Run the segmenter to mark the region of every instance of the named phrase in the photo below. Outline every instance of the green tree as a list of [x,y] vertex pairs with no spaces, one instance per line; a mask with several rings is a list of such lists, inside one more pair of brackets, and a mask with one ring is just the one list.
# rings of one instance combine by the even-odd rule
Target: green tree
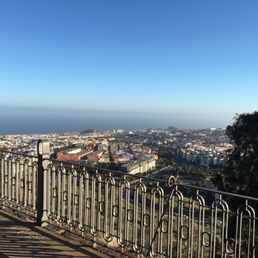
[[227,126],[226,133],[230,141],[233,145],[233,149],[229,151],[229,157],[228,164],[225,171],[224,177],[222,177],[222,183],[224,190],[237,193],[242,194],[258,197],[258,113],[257,111],[253,113],[246,113],[238,115],[234,118],[234,122],[232,126]]
[[[230,141],[233,145],[233,147],[228,153],[228,160],[227,165],[223,173],[217,175],[217,182],[220,182],[219,187],[223,190],[249,196],[258,197],[258,112],[247,113],[236,115],[232,126],[227,126],[226,133]],[[244,222],[241,235],[242,239],[242,252],[241,257],[246,257],[245,249],[246,251],[249,244],[248,240],[250,237],[250,233],[247,224]],[[241,205],[245,205],[245,200],[239,199],[232,197],[227,197],[226,200],[228,203],[230,208],[234,213]],[[233,212],[230,216],[229,229],[229,237],[234,237],[236,232],[236,217]],[[253,207],[256,213],[258,213],[258,205],[257,201],[250,201],[247,203]],[[248,216],[246,212],[244,215],[244,220],[248,222]],[[258,240],[258,237],[256,233],[256,244]]]

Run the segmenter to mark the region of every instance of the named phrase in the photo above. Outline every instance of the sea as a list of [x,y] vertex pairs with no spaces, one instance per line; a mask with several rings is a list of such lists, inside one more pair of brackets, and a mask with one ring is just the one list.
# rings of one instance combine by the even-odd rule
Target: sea
[[143,130],[151,128],[167,128],[171,126],[179,128],[199,128],[222,127],[226,126],[209,114],[206,116],[187,113],[172,113],[132,111],[94,110],[83,110],[43,108],[5,107],[0,107],[0,135],[9,134],[23,134],[65,132],[80,132],[89,129],[103,130],[102,131],[118,129],[131,130]]

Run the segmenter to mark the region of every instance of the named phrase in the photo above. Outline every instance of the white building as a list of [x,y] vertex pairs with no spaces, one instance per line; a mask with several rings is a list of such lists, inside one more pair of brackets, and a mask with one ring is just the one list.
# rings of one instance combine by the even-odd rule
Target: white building
[[128,173],[131,174],[144,173],[152,170],[156,168],[156,160],[153,156],[152,158],[137,160],[131,161],[123,165],[122,164],[122,169]]

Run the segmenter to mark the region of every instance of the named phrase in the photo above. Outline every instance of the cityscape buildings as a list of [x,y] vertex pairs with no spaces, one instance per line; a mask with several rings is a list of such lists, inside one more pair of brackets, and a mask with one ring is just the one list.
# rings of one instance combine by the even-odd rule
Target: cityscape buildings
[[159,153],[165,152],[167,156],[172,158],[181,164],[189,164],[196,166],[211,168],[217,168],[221,167],[225,164],[226,156],[226,151],[232,147],[227,138],[224,129],[219,129],[185,130],[171,127],[167,129],[152,129],[136,131],[125,131],[121,129],[112,131],[103,131],[87,130],[81,133],[76,132],[60,133],[17,135],[4,135],[0,136],[0,148],[11,151],[20,152],[30,154],[36,154],[36,149],[37,139],[44,139],[50,141],[51,155],[58,160],[67,161],[74,161],[83,164],[95,165],[108,167],[113,164],[112,168],[119,169],[133,174],[138,173],[144,173],[161,169]]

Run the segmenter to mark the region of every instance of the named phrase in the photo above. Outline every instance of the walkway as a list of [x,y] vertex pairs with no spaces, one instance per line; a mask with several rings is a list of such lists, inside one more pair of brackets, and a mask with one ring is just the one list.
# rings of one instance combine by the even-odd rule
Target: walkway
[[53,257],[57,258],[70,257],[109,257],[99,253],[95,250],[89,247],[83,247],[68,240],[56,234],[44,229],[35,226],[28,222],[17,219],[11,215],[6,213],[1,210],[0,213],[0,257]]

